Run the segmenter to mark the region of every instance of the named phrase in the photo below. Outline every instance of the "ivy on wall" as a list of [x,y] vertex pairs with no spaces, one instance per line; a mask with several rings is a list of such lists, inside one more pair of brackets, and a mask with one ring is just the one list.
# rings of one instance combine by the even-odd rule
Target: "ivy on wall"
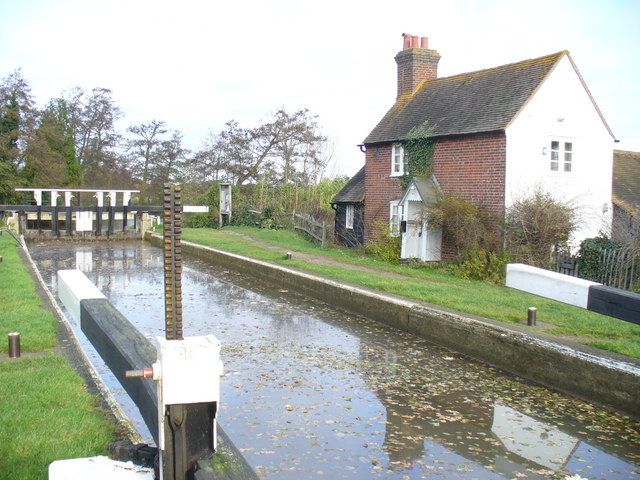
[[407,188],[413,176],[430,177],[433,173],[433,157],[435,146],[432,138],[434,127],[426,121],[421,124],[411,129],[407,135],[404,144],[404,153],[407,158],[407,169],[401,179],[403,189]]

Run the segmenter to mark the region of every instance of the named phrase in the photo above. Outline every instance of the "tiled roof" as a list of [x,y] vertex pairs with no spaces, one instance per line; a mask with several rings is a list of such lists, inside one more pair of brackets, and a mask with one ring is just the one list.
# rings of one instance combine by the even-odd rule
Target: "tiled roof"
[[619,206],[632,215],[640,215],[640,152],[614,150],[613,161],[613,171],[612,202]]
[[365,167],[362,167],[334,197],[330,203],[358,203],[364,201],[365,185]]
[[364,141],[365,144],[395,141],[404,139],[410,130],[426,121],[433,127],[433,136],[444,136],[494,131],[506,128],[558,62],[568,51],[563,51],[554,54],[488,69],[427,81],[422,84],[413,95],[401,96]]
[[413,188],[415,186],[423,203],[428,206],[432,206],[436,204],[439,198],[443,193],[441,188],[435,176],[426,177],[418,176],[414,176],[408,186],[400,202],[403,204],[407,196]]

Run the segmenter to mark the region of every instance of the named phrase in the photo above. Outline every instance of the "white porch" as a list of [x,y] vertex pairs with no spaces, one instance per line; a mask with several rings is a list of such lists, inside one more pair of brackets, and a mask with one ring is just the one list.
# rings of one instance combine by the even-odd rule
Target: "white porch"
[[418,259],[422,261],[441,261],[442,232],[440,227],[429,225],[427,212],[428,208],[434,206],[441,192],[440,188],[435,177],[425,178],[415,177],[408,186],[400,202],[402,215],[401,220],[401,259]]

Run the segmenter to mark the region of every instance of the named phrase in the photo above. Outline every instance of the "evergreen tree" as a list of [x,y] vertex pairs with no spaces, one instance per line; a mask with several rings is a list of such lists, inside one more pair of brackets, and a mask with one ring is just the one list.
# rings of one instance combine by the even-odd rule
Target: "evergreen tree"
[[25,152],[29,137],[33,132],[36,115],[29,85],[22,75],[19,69],[0,80],[0,203],[10,203],[17,198],[13,188],[22,185],[21,171],[24,165]]
[[67,105],[64,99],[57,98],[51,101],[42,113],[40,122],[27,146],[26,164],[24,175],[30,185],[35,186],[79,186],[82,181],[82,172],[80,164],[76,161],[75,148],[71,123],[69,118]]

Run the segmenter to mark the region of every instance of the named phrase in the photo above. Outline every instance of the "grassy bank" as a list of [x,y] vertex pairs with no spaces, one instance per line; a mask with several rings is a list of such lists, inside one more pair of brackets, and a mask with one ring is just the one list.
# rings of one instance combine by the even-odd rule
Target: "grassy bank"
[[19,359],[7,359],[6,355],[0,358],[0,479],[46,479],[48,466],[53,460],[106,453],[106,445],[114,439],[115,429],[104,412],[99,410],[96,398],[87,392],[85,384],[60,355],[51,351],[56,342],[56,320],[51,312],[40,305],[33,280],[19,256],[15,241],[5,233],[0,238],[0,256],[5,257],[0,265],[0,352],[7,352],[6,333],[20,331],[23,357]]
[[[320,247],[289,231],[256,229],[247,227],[228,227],[222,230],[206,229],[184,229],[183,236],[186,240],[282,265],[288,266],[327,277],[401,296],[508,323],[519,323],[525,321],[527,308],[533,306],[538,307],[538,321],[544,325],[546,333],[570,337],[582,343],[636,358],[640,358],[640,326],[601,315],[523,292],[480,281],[464,279],[443,268],[416,267],[386,263],[354,250],[335,247]],[[284,249],[309,255],[315,258],[286,260],[282,253]]]

